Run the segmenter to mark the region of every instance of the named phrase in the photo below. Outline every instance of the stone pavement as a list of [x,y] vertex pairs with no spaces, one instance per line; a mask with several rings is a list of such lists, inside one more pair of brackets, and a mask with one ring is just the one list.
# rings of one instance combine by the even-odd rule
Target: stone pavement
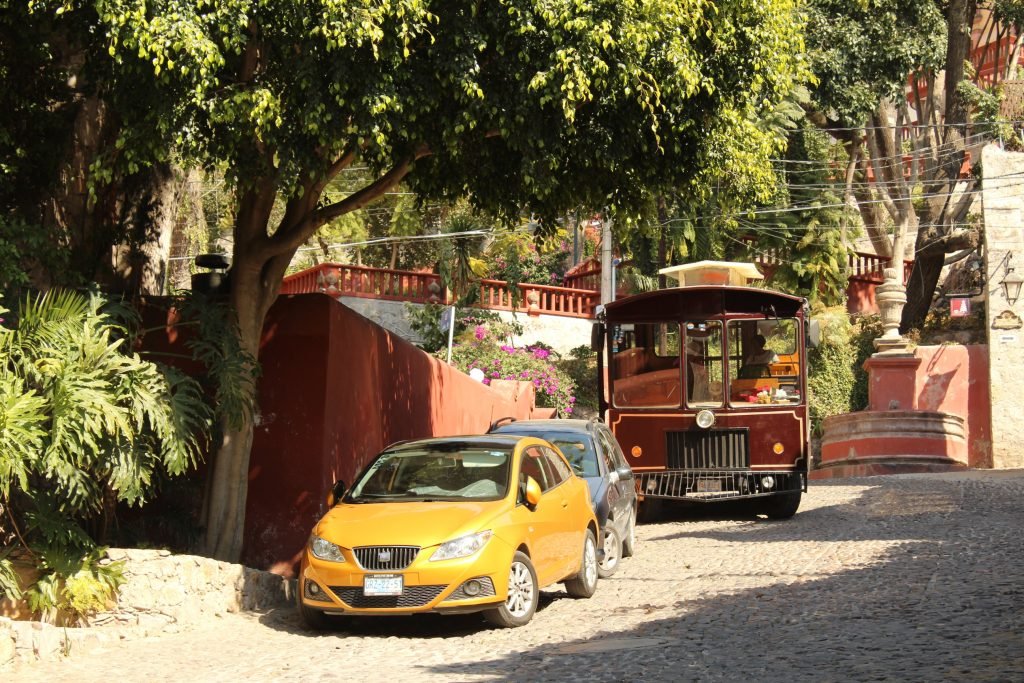
[[319,635],[303,631],[293,610],[226,615],[204,626],[106,645],[102,650],[75,652],[62,661],[20,664],[4,678],[19,681],[292,681],[325,680],[458,681],[947,681],[1024,681],[1024,470],[882,477],[813,484],[798,515],[790,521],[772,522],[744,515],[742,509],[672,510],[663,522],[640,526],[638,552],[588,600],[572,600],[559,590],[548,591],[532,624],[516,630],[490,630],[477,615],[358,620],[344,630]]

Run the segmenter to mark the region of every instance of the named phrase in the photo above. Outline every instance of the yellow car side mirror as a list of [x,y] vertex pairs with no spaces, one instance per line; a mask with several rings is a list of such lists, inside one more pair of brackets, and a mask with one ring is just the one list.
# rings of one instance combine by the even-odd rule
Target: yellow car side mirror
[[343,498],[346,490],[346,485],[342,480],[338,480],[334,485],[328,494],[326,499],[327,507],[331,508]]
[[540,486],[536,480],[532,477],[527,477],[526,492],[526,501],[531,507],[535,507],[539,503],[542,493]]

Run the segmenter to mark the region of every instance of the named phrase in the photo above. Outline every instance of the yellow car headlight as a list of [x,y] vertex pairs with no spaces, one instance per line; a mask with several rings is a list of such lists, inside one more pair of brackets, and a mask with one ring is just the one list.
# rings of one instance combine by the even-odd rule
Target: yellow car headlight
[[309,547],[313,555],[319,559],[334,562],[344,562],[346,561],[339,546],[318,536],[312,535],[309,542]]
[[482,549],[493,534],[491,530],[487,530],[455,539],[442,544],[431,557],[429,561],[436,561],[454,559],[471,556]]

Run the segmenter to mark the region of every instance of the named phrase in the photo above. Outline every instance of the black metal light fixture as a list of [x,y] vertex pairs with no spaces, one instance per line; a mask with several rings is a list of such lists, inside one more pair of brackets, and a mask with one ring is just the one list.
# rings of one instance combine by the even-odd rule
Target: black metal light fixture
[[1019,298],[1024,281],[1024,277],[1014,271],[1016,270],[1011,266],[1012,252],[1008,252],[1005,261],[1005,274],[1003,278],[1000,282],[1005,297],[1010,306],[1013,306]]

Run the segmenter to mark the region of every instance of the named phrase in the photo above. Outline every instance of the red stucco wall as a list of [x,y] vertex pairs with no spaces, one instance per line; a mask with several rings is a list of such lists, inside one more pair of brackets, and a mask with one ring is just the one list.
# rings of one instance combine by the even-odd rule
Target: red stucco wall
[[988,348],[982,345],[918,346],[914,351],[914,357],[920,360],[915,370],[871,372],[871,410],[885,410],[892,398],[898,399],[900,408],[949,413],[964,418],[968,450],[966,463],[971,467],[991,467],[991,416],[988,380]]
[[991,411],[988,378],[988,347],[983,345],[945,345],[939,346],[918,347],[914,354],[922,360],[916,375],[917,409],[940,411],[964,417],[968,444],[968,465],[973,468],[992,467],[991,456]]
[[350,483],[357,471],[383,447],[395,441],[437,435],[482,433],[493,420],[503,416],[530,417],[533,395],[525,392],[518,402],[469,378],[330,298],[319,294],[281,296],[269,313],[260,354],[263,373],[260,383],[260,421],[255,430],[250,467],[244,559],[246,565],[290,575],[332,483],[340,478]]

